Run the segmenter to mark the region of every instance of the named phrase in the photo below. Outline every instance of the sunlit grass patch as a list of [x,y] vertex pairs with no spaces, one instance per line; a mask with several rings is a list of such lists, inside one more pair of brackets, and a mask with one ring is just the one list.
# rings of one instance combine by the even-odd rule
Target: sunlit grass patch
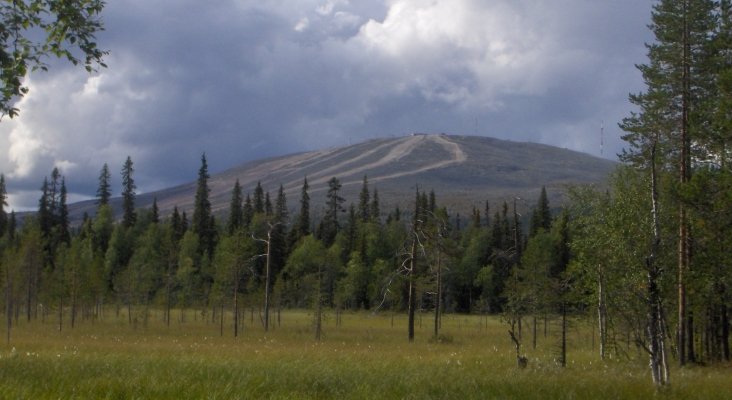
[[289,311],[282,314],[282,323],[265,333],[257,319],[247,319],[240,336],[235,338],[229,328],[220,336],[220,324],[193,319],[166,327],[159,318],[151,318],[146,328],[128,326],[111,317],[58,332],[53,323],[20,323],[10,343],[0,350],[0,398],[66,399],[75,398],[103,399],[260,398],[366,399],[377,398],[542,398],[729,398],[732,391],[730,367],[696,367],[673,371],[671,390],[656,395],[643,358],[601,361],[592,349],[591,339],[582,328],[571,332],[568,366],[562,369],[555,361],[555,335],[537,337],[537,349],[530,348],[527,331],[523,339],[530,365],[522,371],[516,367],[515,355],[504,326],[498,318],[475,316],[445,316],[441,332],[452,341],[432,341],[432,319],[425,313],[414,343],[407,343],[406,317],[401,315],[360,313],[344,313],[339,327],[333,318],[326,318],[323,341],[315,342],[312,330],[312,315],[306,311]]

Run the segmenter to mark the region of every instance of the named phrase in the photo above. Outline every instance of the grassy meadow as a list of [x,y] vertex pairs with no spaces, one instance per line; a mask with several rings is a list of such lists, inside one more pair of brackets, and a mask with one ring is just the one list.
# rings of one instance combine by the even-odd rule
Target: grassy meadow
[[546,338],[540,324],[537,349],[532,349],[530,335],[525,326],[523,339],[529,367],[519,371],[505,324],[497,317],[446,315],[443,319],[443,341],[431,340],[432,314],[424,314],[417,320],[416,339],[412,344],[407,341],[405,315],[358,313],[343,313],[340,326],[336,326],[334,312],[326,316],[322,342],[313,341],[312,315],[306,311],[283,311],[281,323],[265,334],[256,315],[253,324],[248,311],[240,337],[233,337],[230,314],[221,337],[219,323],[206,322],[189,310],[185,324],[174,320],[168,328],[162,321],[162,314],[153,316],[146,325],[130,326],[125,314],[107,316],[101,321],[84,321],[71,330],[67,325],[60,333],[55,321],[20,322],[13,330],[10,343],[0,346],[0,399],[230,399],[249,398],[378,399],[387,398],[442,399],[489,398],[564,399],[667,399],[695,399],[732,398],[732,365],[672,369],[671,387],[661,392],[655,392],[645,362],[631,346],[631,357],[601,362],[593,349],[592,330],[575,321],[570,331],[567,368],[561,368],[554,361],[558,348],[558,336],[551,325]]

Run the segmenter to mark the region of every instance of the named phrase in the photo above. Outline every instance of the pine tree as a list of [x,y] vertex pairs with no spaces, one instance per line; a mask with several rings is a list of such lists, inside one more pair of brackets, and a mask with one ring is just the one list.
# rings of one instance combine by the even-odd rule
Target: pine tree
[[715,95],[711,100],[711,117],[712,123],[711,128],[707,131],[709,135],[705,139],[705,148],[713,154],[709,158],[716,165],[723,169],[729,169],[732,151],[729,144],[732,139],[732,0],[720,0],[719,5],[719,15],[718,28],[713,40],[713,48],[714,72],[717,76]]
[[[628,133],[622,137],[631,148],[623,152],[621,159],[655,173],[657,166],[659,171],[676,170],[680,186],[685,186],[691,179],[692,157],[696,159],[705,158],[703,154],[692,155],[692,143],[698,143],[707,135],[709,110],[704,101],[711,95],[711,87],[716,80],[710,74],[710,38],[715,28],[715,3],[710,0],[662,0],[653,6],[651,29],[655,37],[655,42],[647,45],[649,63],[638,66],[647,87],[647,92],[630,96],[630,102],[637,106],[640,111],[623,120],[621,128]],[[688,314],[686,289],[691,260],[690,222],[686,206],[681,202],[678,206],[678,270],[678,322],[677,331],[679,363],[683,365],[694,357],[692,318]],[[652,367],[654,382],[660,385],[667,383],[667,370]],[[654,188],[654,197],[661,193]]]
[[111,175],[107,164],[106,162],[103,166],[98,179],[99,181],[99,185],[96,194],[98,207],[108,204],[111,197]]
[[133,163],[130,156],[128,156],[124,164],[121,172],[122,178],[122,196],[123,203],[122,205],[123,211],[122,226],[128,228],[134,225],[136,219],[135,208],[136,187],[133,176],[134,172]]

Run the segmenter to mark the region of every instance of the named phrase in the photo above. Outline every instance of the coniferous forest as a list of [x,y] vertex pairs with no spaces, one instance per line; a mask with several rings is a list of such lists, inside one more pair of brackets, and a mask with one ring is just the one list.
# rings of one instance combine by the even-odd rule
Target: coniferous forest
[[135,208],[135,171],[132,156],[120,167],[122,210],[116,213],[111,206],[113,169],[106,164],[100,169],[96,213],[85,217],[80,226],[70,226],[64,172],[55,168],[42,182],[37,211],[21,221],[7,209],[5,177],[0,174],[0,265],[3,312],[8,344],[17,324],[41,320],[64,331],[111,316],[126,316],[128,326],[145,327],[154,312],[162,312],[164,324],[198,317],[219,325],[220,334],[238,336],[249,310],[266,332],[273,329],[283,310],[311,310],[313,338],[322,340],[324,320],[360,310],[405,314],[406,325],[400,332],[406,342],[415,341],[416,325],[428,317],[431,337],[440,339],[443,316],[457,314],[490,315],[501,320],[503,341],[515,351],[517,369],[528,366],[527,349],[535,348],[549,325],[561,333],[555,362],[565,367],[572,344],[565,338],[576,321],[588,321],[597,337],[597,360],[637,357],[647,361],[653,383],[660,388],[673,382],[671,371],[681,367],[724,365],[730,361],[730,307],[732,303],[732,114],[732,3],[727,0],[662,0],[654,5],[650,26],[655,40],[647,46],[648,61],[638,67],[647,88],[628,97],[634,110],[620,124],[628,147],[620,156],[622,163],[603,186],[568,187],[564,204],[550,204],[545,188],[532,204],[516,198],[493,204],[478,198],[471,215],[461,217],[440,202],[439,188],[417,188],[413,200],[392,209],[381,208],[377,187],[364,176],[359,198],[344,199],[337,175],[329,181],[325,204],[311,204],[305,175],[298,198],[286,198],[283,188],[258,185],[249,193],[237,182],[231,189],[230,207],[224,216],[212,212],[208,185],[209,175],[206,157],[202,155],[193,210],[160,215],[156,202],[148,209]]

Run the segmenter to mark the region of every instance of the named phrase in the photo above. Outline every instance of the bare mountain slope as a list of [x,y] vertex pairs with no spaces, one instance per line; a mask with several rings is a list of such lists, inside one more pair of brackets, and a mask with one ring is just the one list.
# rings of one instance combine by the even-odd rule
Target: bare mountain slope
[[[328,180],[335,176],[343,185],[342,196],[346,198],[346,203],[357,202],[363,176],[367,175],[371,190],[378,189],[383,213],[398,204],[403,208],[409,208],[417,185],[422,190],[435,190],[439,203],[465,215],[474,206],[482,208],[485,200],[489,200],[495,206],[495,202],[521,196],[532,205],[542,185],[546,186],[554,204],[559,201],[566,185],[578,183],[602,183],[616,163],[585,154],[545,145],[515,142],[483,137],[424,134],[414,134],[406,137],[376,139],[349,146],[295,154],[250,162],[214,175],[209,179],[213,211],[222,215],[227,212],[234,182],[238,177],[245,193],[251,193],[259,180],[270,193],[273,201],[280,184],[284,187],[290,208],[296,213],[303,180],[306,176],[310,185],[311,208],[316,215],[322,208]],[[193,206],[196,177],[191,177],[193,182],[172,188],[138,196],[137,207],[149,207],[156,196],[161,215],[167,215],[175,205],[191,214]],[[70,206],[72,217],[77,220],[85,212],[93,214],[95,207],[93,202],[81,202]],[[113,206],[119,210],[119,199],[114,199]]]

